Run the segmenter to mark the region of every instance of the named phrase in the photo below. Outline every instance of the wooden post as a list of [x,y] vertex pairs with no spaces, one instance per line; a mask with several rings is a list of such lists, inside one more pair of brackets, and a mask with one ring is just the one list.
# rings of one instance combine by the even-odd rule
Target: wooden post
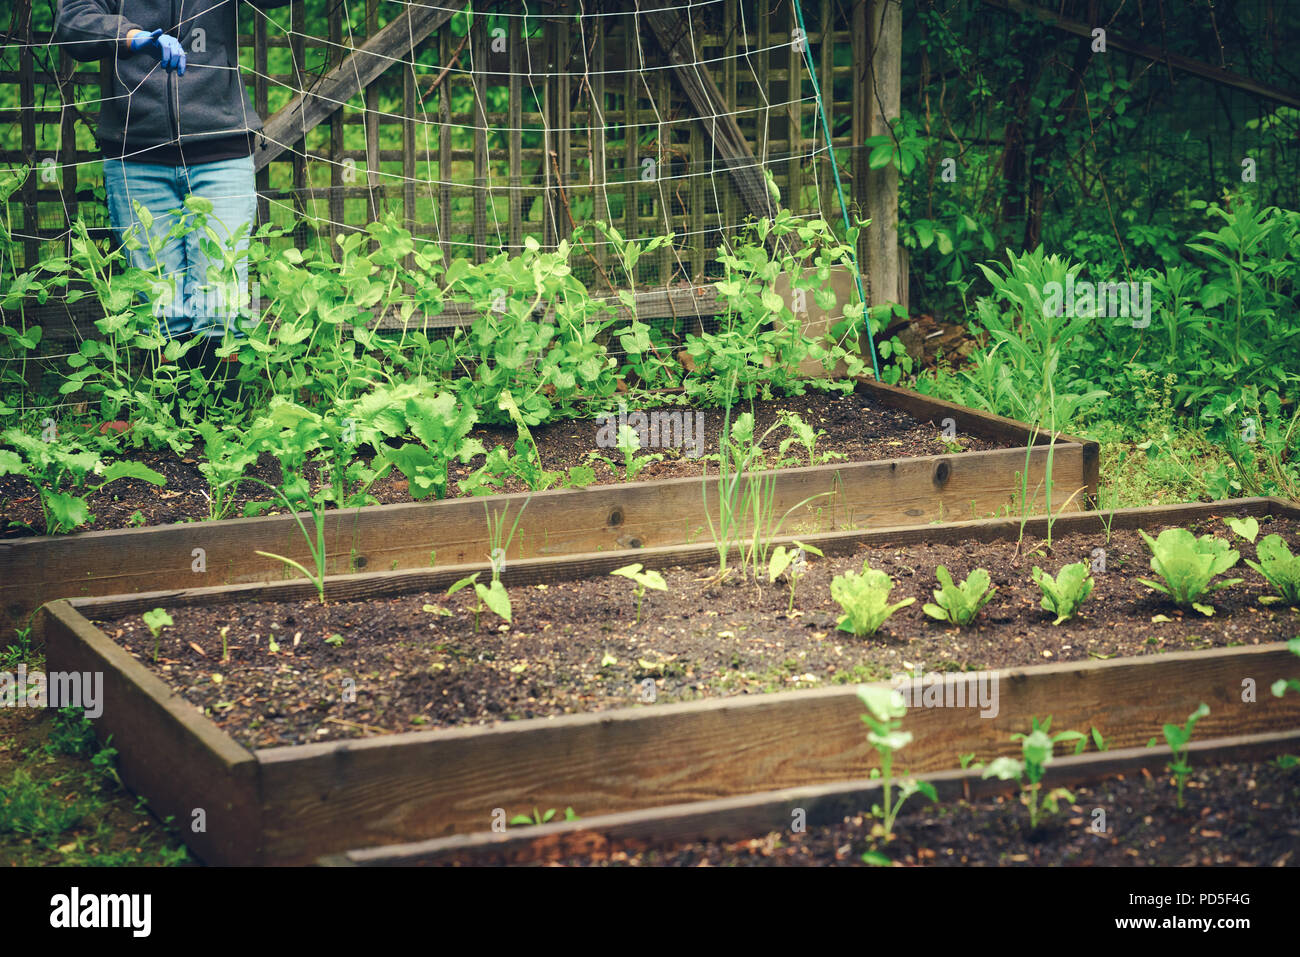
[[[639,205],[637,186],[641,173],[639,151],[639,112],[638,107],[642,78],[636,18],[629,15],[626,26],[625,43],[624,109],[625,166],[623,179],[625,184],[624,235],[629,242],[639,237],[640,228]],[[636,286],[636,277],[627,277],[632,285]]]
[[[794,31],[798,29],[798,19],[791,3],[789,12],[790,28],[788,32],[789,43],[786,72],[787,76],[786,97],[787,135],[786,139],[787,169],[785,206],[797,213],[802,212],[802,190],[803,182],[800,152],[802,148],[802,73],[807,63],[805,55],[793,41]],[[803,43],[810,44],[810,39],[805,37]]]
[[474,118],[473,144],[474,188],[472,200],[474,240],[473,256],[476,263],[484,262],[487,255],[486,236],[487,230],[488,176],[488,126],[486,106],[487,24],[483,17],[475,17],[473,24],[470,44],[472,67],[471,77],[474,103],[472,114]]
[[[308,179],[306,165],[306,128],[301,128],[302,137],[296,140],[290,148],[293,154],[292,167],[292,186],[295,210],[294,239],[299,248],[305,247],[307,239],[308,204],[307,195]],[[291,26],[290,47],[292,56],[295,88],[305,90],[306,78],[304,74],[305,58],[305,0],[293,0],[291,7]],[[269,156],[262,156],[263,165],[271,160]],[[300,130],[289,127],[286,132],[296,133]],[[274,144],[268,144],[266,152],[274,148]],[[270,137],[275,141],[280,137]],[[268,120],[267,127],[272,127]]]
[[508,43],[509,97],[508,136],[510,197],[509,202],[509,242],[512,254],[517,254],[522,247],[523,198],[522,191],[522,87],[523,51],[527,38],[524,33],[521,17],[510,17]]
[[[593,193],[595,218],[609,224],[611,219],[606,188],[606,171],[607,131],[605,118],[606,106],[605,98],[606,84],[604,69],[606,60],[604,18],[598,16],[593,22],[590,60],[584,60],[588,67],[590,106],[588,135],[591,170],[590,181]],[[596,261],[603,268],[608,260],[608,244],[602,239],[597,241],[595,248]]]
[[24,162],[29,168],[29,173],[21,188],[24,224],[24,267],[32,269],[39,260],[39,240],[40,226],[38,210],[38,191],[42,172],[37,168],[36,149],[37,145],[34,55],[31,43],[31,2],[24,2],[15,13],[15,25],[20,36],[26,41],[19,53],[20,95],[19,100],[21,109],[20,134]]
[[[672,212],[670,190],[673,181],[668,178],[671,172],[672,160],[670,151],[672,134],[671,115],[671,89],[668,70],[658,70],[658,93],[656,99],[656,108],[659,120],[657,135],[658,152],[655,173],[659,210],[666,232],[673,232]],[[673,272],[673,254],[669,244],[660,248],[660,282],[666,286],[671,283]]]
[[[825,129],[822,137],[828,142],[833,142],[834,126],[834,25],[835,9],[829,0],[821,0],[821,36],[819,81],[823,106],[825,113]],[[833,217],[838,214],[837,199],[834,193],[834,179],[831,165],[834,158],[828,149],[821,162],[815,165],[820,174],[819,181],[819,215],[829,222],[834,221]]]
[[66,226],[69,230],[78,217],[78,175],[75,119],[77,114],[69,106],[69,101],[76,101],[76,70],[74,61],[65,50],[60,52],[59,73],[61,80],[61,123],[59,156],[62,164],[62,197],[66,220]]
[[[385,192],[381,184],[380,174],[379,127],[379,92],[378,83],[373,81],[365,87],[365,123],[367,179],[370,219],[375,220],[380,219],[380,211],[383,204],[381,198]],[[365,9],[365,18],[367,39],[374,36],[378,31],[377,14],[377,0],[366,0]]]
[[[259,11],[254,14],[254,105],[259,117],[266,118],[269,111],[269,100],[267,36],[267,18]],[[270,171],[268,166],[262,166],[256,171],[255,182],[258,198],[258,222],[264,224],[270,222],[270,205],[267,197],[270,190]]]
[[[330,246],[332,255],[336,247],[336,240],[342,230],[345,219],[343,154],[345,149],[343,108],[338,105],[330,115],[330,143],[328,159],[330,179],[328,207]],[[335,3],[329,7],[328,32],[331,43],[328,60],[330,66],[335,68],[342,59],[342,38],[341,7]]]
[[[728,110],[737,110],[737,31],[742,28],[737,9],[737,0],[724,0],[723,29],[726,33],[724,48],[723,79],[722,92]],[[722,204],[720,230],[720,243],[726,244],[734,233],[734,228],[738,222],[736,186],[729,181],[725,186]],[[748,37],[743,40],[748,49]]]
[[555,98],[555,133],[553,141],[559,171],[557,184],[556,205],[557,242],[570,234],[572,229],[566,204],[561,195],[561,190],[567,190],[572,180],[571,170],[572,120],[572,86],[569,72],[571,57],[570,22],[566,3],[565,8],[560,11],[562,17],[554,26],[556,35]]
[[[893,135],[890,121],[900,115],[901,52],[901,0],[870,0],[866,11],[868,59],[858,67],[866,69],[864,89],[860,90],[868,117],[866,136]],[[855,171],[856,177],[864,181],[865,199],[863,210],[872,223],[864,232],[866,239],[866,256],[860,264],[866,274],[868,302],[873,306],[896,300],[899,286],[898,225],[898,169],[892,164],[878,170],[866,170],[864,161],[861,165],[865,174]]]
[[[452,164],[451,89],[455,73],[448,72],[439,90],[439,163],[438,168],[440,212],[440,238],[443,244],[444,262],[450,262],[453,253],[452,238],[453,225],[452,218],[452,183],[454,179]],[[444,28],[439,32],[439,68],[447,69],[451,60],[450,32]]]

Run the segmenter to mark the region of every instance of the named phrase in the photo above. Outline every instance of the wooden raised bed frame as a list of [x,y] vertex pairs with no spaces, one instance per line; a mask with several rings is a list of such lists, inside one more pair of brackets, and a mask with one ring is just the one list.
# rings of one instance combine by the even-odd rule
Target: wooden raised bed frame
[[[700,478],[685,478],[429,502],[395,504],[327,512],[327,547],[331,573],[427,568],[434,549],[440,566],[484,561],[489,553],[484,503],[513,517],[528,500],[510,555],[515,559],[686,543],[707,535]],[[304,539],[293,516],[280,515],[0,541],[0,630],[19,628],[39,605],[55,599],[280,580],[286,576],[283,564],[255,553],[262,550],[310,563]],[[954,418],[957,430],[1018,448],[785,469],[778,472],[774,500],[781,511],[819,493],[835,493],[818,503],[831,528],[882,527],[994,515],[1016,503],[1029,440],[1034,439],[1028,486],[1031,504],[1046,472],[1048,437],[1021,423],[860,378],[857,390],[926,424]],[[1053,452],[1054,510],[1069,499],[1071,508],[1086,507],[1098,490],[1098,444],[1059,434]],[[203,571],[196,571],[196,549],[203,549]]]
[[[49,670],[103,672],[105,708],[95,727],[100,736],[114,735],[122,779],[162,816],[175,815],[192,849],[206,862],[221,864],[302,864],[356,847],[391,844],[485,830],[495,808],[574,806],[583,817],[862,778],[872,766],[853,686],[735,697],[510,722],[492,727],[457,728],[249,751],[220,730],[84,617],[113,617],[153,608],[224,601],[309,597],[314,586],[298,581],[58,601],[46,607],[47,660]],[[1053,716],[1058,728],[1100,727],[1116,748],[1137,747],[1206,700],[1213,710],[1197,729],[1206,737],[1274,732],[1300,726],[1300,696],[1271,697],[1270,682],[1300,673],[1296,657],[1279,644],[1112,660],[1065,663],[999,671],[999,714],[991,719],[958,720],[935,709],[913,709],[905,724],[916,736],[906,757],[912,772],[949,770],[963,752],[986,758],[1011,751],[1010,732],[1026,730],[1031,716]],[[867,532],[827,532],[810,539],[832,555],[863,544],[1008,539],[1020,534],[1020,522],[998,519]],[[1115,511],[1111,527],[1126,528],[1204,520],[1219,515],[1300,516],[1300,507],[1275,498]],[[444,587],[468,570],[464,567],[336,577],[327,584],[330,598],[349,599]],[[514,562],[504,576],[510,587],[608,572],[632,556],[615,552]],[[710,544],[647,550],[655,565],[708,563],[717,557]],[[1055,532],[1101,532],[1106,519],[1094,512],[1058,518]],[[206,811],[207,831],[193,834],[184,827],[197,807]],[[1258,702],[1242,703],[1242,678],[1254,679]],[[1042,518],[1027,522],[1025,534],[1041,536],[1046,529]]]
[[[831,825],[880,801],[881,780],[866,779],[633,811],[500,832],[489,831],[392,846],[364,848],[319,858],[322,866],[435,866],[455,862],[462,865],[521,864],[591,854],[621,843],[656,848],[699,841],[737,841],[790,828],[794,808],[803,810],[807,828]],[[1044,789],[1090,784],[1120,775],[1147,772],[1162,774],[1171,757],[1162,740],[1157,748],[1137,747],[1057,757],[1045,770]],[[1194,741],[1188,746],[1191,767],[1271,758],[1281,753],[1300,752],[1300,729],[1273,733],[1244,735]],[[934,785],[940,801],[985,799],[1017,790],[1018,783],[982,777],[982,770],[949,770],[917,777]]]

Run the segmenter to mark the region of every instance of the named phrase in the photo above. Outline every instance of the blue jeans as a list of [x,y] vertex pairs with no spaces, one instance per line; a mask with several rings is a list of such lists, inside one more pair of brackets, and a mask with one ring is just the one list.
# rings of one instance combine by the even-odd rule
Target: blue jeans
[[[129,264],[160,276],[153,292],[154,313],[167,336],[201,333],[218,338],[228,329],[237,333],[256,323],[256,313],[236,324],[236,316],[250,316],[244,304],[247,297],[247,232],[253,230],[257,200],[251,156],[187,166],[174,166],[110,159],[104,160],[105,186],[111,224],[124,246],[133,235],[139,242],[139,248],[128,249]],[[191,195],[208,199],[214,208],[205,221],[221,240],[219,245],[229,252],[229,237],[243,224],[249,228],[236,244],[239,257],[232,272],[222,270],[221,248],[211,257],[201,247],[209,239],[203,230],[190,230],[184,235],[167,237],[179,219],[186,198]],[[139,203],[153,216],[149,231],[161,245],[156,260],[149,248],[145,228],[134,208]],[[209,266],[217,269],[210,277]]]

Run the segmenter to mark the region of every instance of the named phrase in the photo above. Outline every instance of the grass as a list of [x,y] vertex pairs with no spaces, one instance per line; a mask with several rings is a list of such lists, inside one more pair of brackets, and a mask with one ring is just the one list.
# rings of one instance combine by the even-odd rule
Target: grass
[[[0,708],[0,866],[172,866],[192,862],[183,844],[122,787],[114,768],[115,748],[99,746],[88,723],[78,710]],[[28,669],[42,667],[39,659],[28,661]]]

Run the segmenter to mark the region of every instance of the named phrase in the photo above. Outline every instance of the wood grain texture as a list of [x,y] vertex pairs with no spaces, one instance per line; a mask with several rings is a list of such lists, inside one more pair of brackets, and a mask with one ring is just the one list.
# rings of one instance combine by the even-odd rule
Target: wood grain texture
[[[240,861],[252,863],[260,859],[260,804],[257,797],[257,762],[252,754],[211,724],[195,707],[170,691],[164,682],[64,603],[56,602],[45,608],[46,666],[49,672],[89,672],[103,675],[102,715],[93,722],[97,737],[118,749],[117,771],[128,788],[147,799],[156,817],[173,817],[186,843],[198,857],[209,863]],[[204,831],[194,831],[196,808],[205,812]]]
[[[427,567],[480,561],[489,551],[485,506],[513,517],[527,503],[511,555],[520,558],[687,543],[708,539],[703,480],[684,478],[487,497],[398,504],[328,512],[327,549],[330,574]],[[261,581],[284,581],[285,565],[255,553],[262,550],[310,563],[306,543],[293,516],[280,515],[0,541],[0,628],[15,627],[42,602],[62,598],[207,587]],[[783,532],[895,526],[1019,512],[1017,496],[1030,431],[1025,425],[861,378],[855,387],[881,404],[938,426],[951,416],[958,430],[1021,448],[787,469],[776,473],[775,502],[781,513],[813,495],[822,497],[791,515]],[[1090,443],[1064,437],[1053,453],[1054,512],[1074,490],[1088,487]],[[1047,451],[1039,446],[1032,454],[1029,485],[1030,511],[1043,511]],[[708,508],[716,516],[717,491],[710,486]],[[202,549],[202,571],[197,571],[196,549]],[[1071,507],[1085,504],[1079,495]]]
[[[489,829],[497,807],[509,816],[527,809],[571,806],[585,816],[731,797],[767,790],[866,778],[876,764],[859,717],[863,709],[854,688],[832,688],[654,706],[518,722],[492,728],[433,732],[257,752],[263,771],[266,862],[299,863],[345,849],[348,840],[376,845]],[[1271,732],[1300,726],[1300,695],[1275,700],[1265,689],[1275,678],[1300,674],[1300,662],[1282,645],[1025,668],[999,673],[998,715],[982,719],[975,709],[912,708],[903,725],[915,735],[905,757],[910,772],[923,773],[953,768],[959,755],[974,752],[981,761],[1019,751],[1009,734],[1029,730],[1031,716],[1052,717],[1054,730],[1099,728],[1116,749],[1143,746],[1168,720],[1181,722],[1203,700],[1212,710],[1196,730],[1204,737]],[[1241,703],[1241,680],[1254,677],[1263,693],[1256,703]],[[965,678],[946,675],[948,684]]]
[[[461,864],[519,864],[603,851],[615,844],[664,848],[676,843],[705,840],[738,841],[790,828],[796,810],[803,811],[807,827],[830,825],[879,803],[880,781],[868,779],[763,792],[758,794],[599,816],[573,822],[555,822],[535,828],[456,835],[427,841],[361,849],[322,857],[317,862],[325,866],[432,866],[456,861]],[[1046,787],[1089,785],[1121,774],[1162,771],[1169,758],[1166,749],[1141,747],[1060,757],[1046,770]],[[1233,736],[1193,742],[1189,749],[1193,767],[1264,759],[1300,749],[1300,729],[1283,732]],[[1014,783],[982,778],[980,771],[953,770],[918,776],[934,786],[940,800],[985,799],[1014,790]]]
[[[516,560],[511,562],[501,577],[508,587],[573,580],[604,574],[635,559],[653,567],[708,565],[717,561],[716,547],[710,543],[662,546]],[[1230,501],[1065,514],[1052,521],[1055,535],[1077,532],[1103,534],[1108,524],[1112,530],[1187,523],[1225,516],[1273,515],[1300,518],[1300,506],[1279,499],[1259,498]],[[210,604],[214,601],[268,601],[312,598],[315,586],[302,578],[294,580],[178,589],[70,599],[72,606],[95,618],[109,618],[150,609],[161,604],[178,605]],[[865,545],[1007,541],[1019,538],[1023,529],[1019,519],[989,519],[933,525],[905,525],[864,531],[850,530],[800,535],[800,541],[817,546],[828,555],[848,554]],[[350,600],[443,589],[468,574],[489,569],[483,561],[428,569],[341,575],[327,578],[326,593],[329,600]],[[1025,521],[1022,534],[1034,539],[1046,534],[1047,519],[1042,516]],[[793,535],[773,539],[772,544],[791,544]]]

